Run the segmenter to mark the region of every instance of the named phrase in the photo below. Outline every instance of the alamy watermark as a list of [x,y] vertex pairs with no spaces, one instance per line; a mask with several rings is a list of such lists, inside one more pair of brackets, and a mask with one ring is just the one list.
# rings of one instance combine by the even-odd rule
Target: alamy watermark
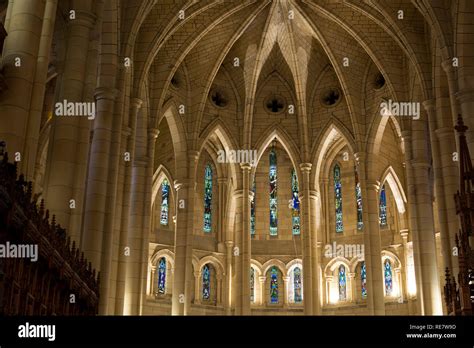
[[420,102],[396,102],[391,100],[383,101],[380,105],[380,116],[396,116],[413,117],[414,120],[418,120],[420,117]]
[[226,149],[217,151],[218,155],[217,162],[220,163],[249,163],[253,167],[255,167],[257,163],[257,150],[234,150]]
[[356,257],[364,260],[364,253],[365,249],[363,244],[337,244],[335,241],[331,244],[325,245],[324,254],[325,257],[328,258],[343,257],[349,259]]
[[95,103],[91,102],[68,102],[66,99],[62,102],[57,102],[55,105],[55,116],[79,116],[86,117],[90,120],[94,120],[96,113],[96,108]]
[[55,341],[56,335],[56,325],[37,325],[26,322],[25,324],[18,327],[18,338],[47,338],[49,342]]
[[29,259],[33,262],[36,262],[38,259],[38,245],[34,244],[13,244],[7,241],[5,244],[0,244],[0,258],[22,258]]

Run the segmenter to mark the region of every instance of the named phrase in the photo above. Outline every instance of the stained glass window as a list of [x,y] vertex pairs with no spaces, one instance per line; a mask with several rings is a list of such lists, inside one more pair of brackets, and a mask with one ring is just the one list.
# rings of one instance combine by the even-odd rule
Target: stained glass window
[[209,163],[205,168],[204,194],[204,232],[210,233],[212,228],[212,200],[213,178],[212,166]]
[[251,215],[250,219],[251,225],[251,235],[255,235],[255,204],[256,188],[256,184],[254,180],[252,187],[253,197],[252,195],[251,202]]
[[382,185],[381,192],[380,191],[379,210],[379,222],[381,227],[387,226],[387,213],[386,198],[385,185]]
[[392,270],[392,266],[390,260],[386,258],[384,265],[384,276],[385,288],[385,292],[387,296],[391,296],[393,288]]
[[278,290],[278,270],[275,266],[271,268],[270,275],[270,302],[273,303],[278,303],[279,298],[278,300],[279,295]]
[[250,270],[250,286],[251,302],[254,302],[255,300],[255,271],[253,267],[251,267]]
[[162,197],[161,206],[161,212],[160,221],[161,225],[168,225],[169,205],[169,196],[170,186],[167,179],[164,179],[161,186],[161,193]]
[[296,172],[293,168],[291,177],[292,197],[291,205],[292,211],[292,231],[293,235],[299,235],[300,233],[300,210],[299,191],[299,187]]
[[335,204],[336,226],[336,232],[339,233],[343,232],[343,224],[342,201],[342,193],[341,174],[339,165],[336,164],[334,168],[334,178],[335,200]]
[[211,287],[211,271],[209,265],[206,264],[203,268],[202,275],[202,296],[203,300],[208,300],[210,299]]
[[338,280],[339,292],[339,300],[341,301],[345,301],[346,299],[346,272],[345,267],[344,265],[340,265],[339,270]]
[[363,227],[363,219],[362,200],[361,187],[358,175],[358,171],[356,166],[355,168],[355,186],[356,198],[357,218],[357,229],[362,231]]
[[277,156],[274,148],[272,148],[269,155],[270,168],[269,169],[269,180],[270,188],[269,186],[270,195],[269,199],[270,207],[270,235],[277,235],[278,226],[277,219]]
[[296,303],[300,303],[302,300],[302,296],[301,277],[301,270],[299,267],[295,267],[294,272],[293,284],[294,288],[294,302]]
[[366,267],[366,263],[364,262],[362,262],[361,267],[361,292],[362,298],[366,298],[367,296],[367,280]]
[[158,293],[163,294],[165,294],[166,288],[166,260],[164,257],[159,260],[158,267]]

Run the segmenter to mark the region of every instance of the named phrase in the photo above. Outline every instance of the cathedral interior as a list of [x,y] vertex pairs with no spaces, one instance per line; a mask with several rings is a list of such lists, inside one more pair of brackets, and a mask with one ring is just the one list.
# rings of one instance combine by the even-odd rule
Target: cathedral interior
[[[460,312],[472,314],[472,296],[464,295],[473,266],[474,176],[471,163],[474,153],[474,0],[0,0],[0,160],[0,244],[15,240],[13,230],[31,239],[35,231],[47,231],[47,241],[39,242],[41,268],[27,261],[13,265],[0,258],[0,311],[9,315],[71,313],[63,277],[84,280],[76,283],[89,314],[114,315],[446,315]],[[56,280],[40,274],[49,267],[55,267],[61,286],[44,286]],[[56,248],[64,261],[52,262],[56,254],[44,251],[46,245]],[[29,223],[23,226],[17,209],[22,203]]]

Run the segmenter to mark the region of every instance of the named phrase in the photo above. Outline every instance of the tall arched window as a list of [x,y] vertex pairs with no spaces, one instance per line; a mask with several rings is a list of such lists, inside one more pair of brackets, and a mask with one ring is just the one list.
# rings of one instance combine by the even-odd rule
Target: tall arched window
[[346,270],[344,265],[340,265],[339,270],[338,278],[339,296],[339,300],[341,301],[345,301],[346,299],[346,283],[347,285],[346,278]]
[[255,271],[253,267],[251,267],[250,270],[250,294],[252,304],[254,301],[255,303]]
[[211,290],[211,271],[209,265],[206,264],[203,268],[202,275],[202,298],[207,301],[210,300]]
[[367,263],[363,262],[361,264],[361,292],[362,298],[366,298],[367,296],[367,279],[366,268],[366,264]]
[[161,203],[161,210],[160,221],[161,225],[168,225],[169,215],[169,196],[170,186],[167,179],[164,179],[161,186],[161,194],[162,198]]
[[301,270],[299,267],[295,267],[293,277],[294,297],[294,303],[298,303],[302,302],[302,295],[301,276]]
[[385,292],[386,296],[391,296],[393,288],[392,269],[392,265],[389,259],[386,259],[384,265],[384,274]]
[[300,233],[300,210],[299,191],[299,187],[296,172],[294,168],[292,171],[291,177],[292,197],[291,205],[292,211],[292,234],[295,235],[299,235]]
[[363,219],[362,200],[361,187],[358,175],[358,170],[356,165],[355,170],[355,186],[356,198],[357,218],[357,229],[362,231],[363,227]]
[[274,148],[272,148],[269,155],[269,182],[270,194],[269,198],[270,208],[270,235],[277,235],[278,230],[277,211],[277,156]]
[[158,265],[158,293],[161,294],[165,294],[166,290],[166,259],[163,257],[159,260]]
[[386,198],[385,185],[382,185],[381,192],[380,190],[379,210],[379,222],[381,227],[383,227],[387,226],[387,213]]
[[204,226],[203,230],[207,233],[210,233],[212,229],[212,200],[213,178],[213,174],[211,165],[207,164],[205,168],[204,192]]
[[334,180],[335,200],[335,204],[336,226],[336,232],[339,233],[343,232],[343,224],[342,201],[342,194],[341,173],[340,168],[338,164],[336,164],[334,168]]
[[256,186],[255,179],[252,186],[253,197],[252,195],[251,202],[251,215],[250,219],[251,225],[251,235],[255,235],[255,206]]
[[278,303],[279,298],[278,279],[278,271],[277,267],[273,266],[270,272],[270,302],[273,303]]

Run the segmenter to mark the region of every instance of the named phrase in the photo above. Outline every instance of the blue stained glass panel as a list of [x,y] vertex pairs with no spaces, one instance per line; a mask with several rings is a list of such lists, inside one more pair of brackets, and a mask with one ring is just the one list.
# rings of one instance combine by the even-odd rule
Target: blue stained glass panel
[[294,281],[293,287],[294,285],[294,299],[295,303],[299,303],[302,302],[302,295],[301,276],[301,270],[299,267],[295,267],[294,272],[294,276],[293,283]]
[[251,298],[251,302],[254,302],[255,300],[255,271],[253,267],[251,267],[250,270],[250,288]]
[[387,296],[391,296],[393,288],[392,270],[392,266],[390,260],[386,258],[384,265],[384,276],[385,288],[385,292]]
[[210,233],[212,229],[212,200],[213,178],[212,167],[208,164],[205,169],[204,193],[204,232]]
[[205,265],[203,268],[202,275],[202,296],[203,300],[208,300],[210,299],[211,289],[211,282],[210,277],[211,279],[211,273],[209,265]]
[[357,218],[357,229],[362,231],[363,227],[363,217],[362,200],[361,187],[358,175],[358,171],[356,166],[355,171],[355,178],[356,188],[355,186],[356,198]]
[[278,300],[279,295],[278,286],[278,271],[276,267],[272,267],[271,271],[270,272],[270,302],[273,303],[278,303],[279,299]]
[[367,281],[366,266],[365,262],[362,262],[361,267],[361,292],[362,298],[366,298],[367,296]]
[[250,216],[251,222],[251,235],[255,235],[255,226],[256,222],[255,217],[255,210],[256,188],[256,184],[254,180],[252,187],[252,189],[253,195],[251,201],[251,218]]
[[346,283],[347,285],[346,278],[346,271],[344,266],[342,264],[339,268],[338,282],[339,288],[339,300],[341,301],[345,301],[346,299]]
[[165,179],[162,184],[161,189],[162,193],[161,210],[160,221],[161,225],[168,225],[169,215],[169,200],[170,186],[167,179]]
[[275,150],[272,148],[269,155],[269,189],[270,193],[269,197],[270,211],[270,235],[277,235],[278,231],[278,221],[277,217],[278,213],[277,208],[277,157]]
[[387,209],[386,196],[385,185],[382,185],[381,192],[380,191],[379,210],[379,222],[381,227],[383,227],[387,226]]
[[292,209],[292,234],[295,235],[299,235],[300,233],[300,210],[299,191],[299,187],[296,172],[293,168],[291,177],[292,197],[292,203],[291,201]]
[[158,269],[158,292],[161,294],[165,294],[166,288],[166,260],[164,257],[159,260]]
[[343,224],[342,201],[342,190],[341,177],[341,173],[339,165],[336,164],[334,168],[334,179],[335,201],[335,205],[336,227],[336,232],[339,233],[343,232]]

